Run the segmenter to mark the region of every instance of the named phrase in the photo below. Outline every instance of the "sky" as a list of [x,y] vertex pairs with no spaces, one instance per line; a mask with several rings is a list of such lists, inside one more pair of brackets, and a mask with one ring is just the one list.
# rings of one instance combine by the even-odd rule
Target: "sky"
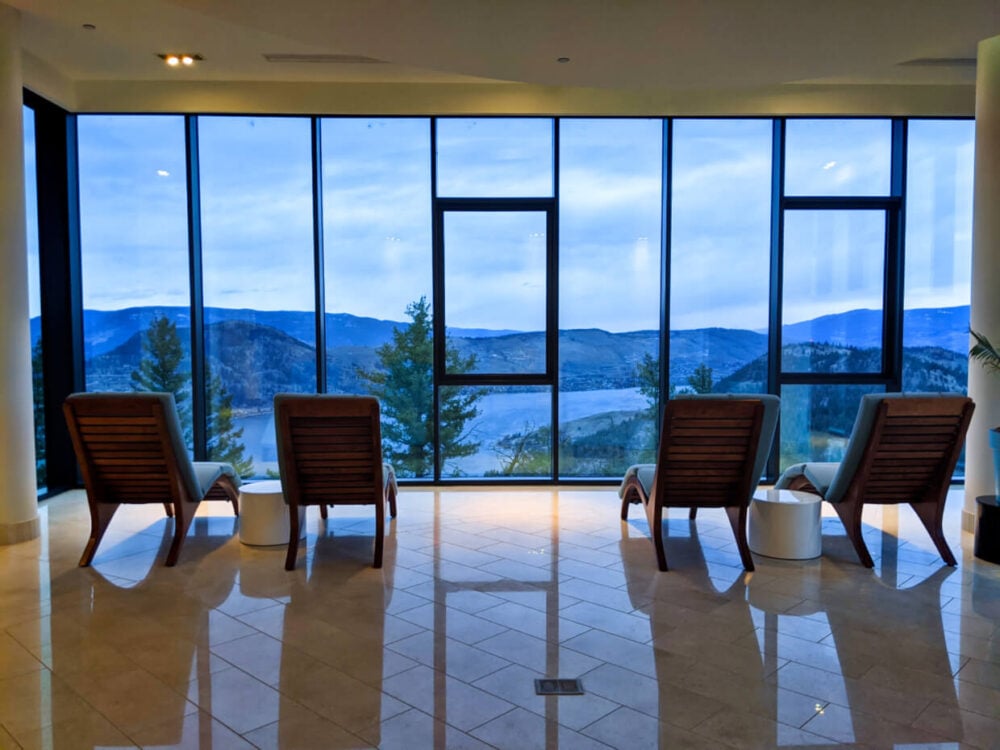
[[[443,118],[438,121],[438,190],[441,197],[553,197],[558,186],[560,327],[623,331],[658,328],[662,189],[662,121],[655,119],[562,119],[559,132],[560,173],[554,174],[553,122],[546,118]],[[313,304],[311,120],[303,117],[199,117],[199,152],[205,305],[217,307],[308,310]],[[321,120],[323,221],[327,310],[403,321],[407,304],[431,293],[431,121],[425,118],[332,118]],[[771,123],[768,119],[677,119],[673,124],[670,311],[672,329],[714,326],[760,330],[767,327],[770,231]],[[82,115],[78,117],[84,305],[95,309],[188,304],[186,173],[183,117]],[[968,304],[971,237],[972,121],[912,122],[909,139],[907,237],[907,307]],[[498,215],[448,213],[445,217],[445,322],[450,326],[538,330],[544,317],[546,231],[543,212],[522,211]],[[795,212],[785,214],[785,323],[881,303],[883,213],[869,211]],[[882,195],[888,191],[891,128],[888,120],[790,120],[787,126],[786,195]]]

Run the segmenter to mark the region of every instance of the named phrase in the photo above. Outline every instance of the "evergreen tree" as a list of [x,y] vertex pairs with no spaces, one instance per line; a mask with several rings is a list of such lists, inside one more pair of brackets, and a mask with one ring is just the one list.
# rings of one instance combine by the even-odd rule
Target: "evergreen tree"
[[[647,352],[636,365],[636,376],[640,393],[646,398],[648,406],[647,413],[648,419],[658,422],[660,398],[660,369],[658,357],[654,357]],[[669,384],[667,390],[667,399],[672,398],[675,393],[675,385]]]
[[253,457],[245,455],[245,447],[241,440],[244,428],[235,429],[233,420],[232,397],[223,384],[221,378],[215,374],[208,383],[209,421],[207,436],[207,453],[209,460],[230,463],[240,477],[252,476],[254,472]]
[[42,345],[40,337],[32,348],[33,415],[34,419],[36,478],[38,488],[46,486],[47,476],[46,471],[44,389],[43,378]]
[[157,392],[165,392],[173,394],[186,443],[191,444],[191,418],[187,377],[180,367],[184,357],[183,347],[175,324],[163,315],[154,319],[142,337],[142,354],[138,368],[131,373],[132,386],[134,391]]
[[711,393],[713,388],[713,373],[712,368],[708,367],[705,363],[701,363],[696,369],[694,373],[687,378],[687,382],[696,393],[701,394]]
[[[138,367],[130,374],[134,391],[164,392],[173,393],[186,445],[192,445],[192,415],[189,402],[189,381],[181,366],[184,359],[184,352],[176,325],[163,315],[153,320],[143,336],[142,345],[143,354]],[[214,375],[208,385],[209,421],[207,439],[207,452],[210,460],[230,463],[241,477],[252,475],[254,470],[252,457],[245,457],[245,448],[241,440],[243,428],[234,429],[232,399],[218,375]]]
[[[401,476],[425,477],[433,475],[434,464],[433,425],[433,344],[430,308],[425,296],[405,308],[411,322],[406,328],[393,330],[393,340],[377,348],[378,368],[372,371],[358,370],[358,376],[368,384],[369,393],[379,399],[382,417],[383,451],[386,458]],[[468,423],[479,414],[476,404],[484,394],[481,389],[457,388],[441,388],[439,395],[440,423],[439,434],[442,466],[448,461],[476,453],[480,443],[469,440]],[[469,372],[475,365],[474,355],[463,359],[453,347],[446,347],[447,370],[453,373]]]

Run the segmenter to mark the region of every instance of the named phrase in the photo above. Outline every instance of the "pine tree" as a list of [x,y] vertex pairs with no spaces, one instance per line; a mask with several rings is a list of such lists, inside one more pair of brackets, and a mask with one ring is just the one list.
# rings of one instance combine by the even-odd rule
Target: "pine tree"
[[[405,328],[393,330],[393,340],[377,348],[378,368],[372,371],[358,370],[359,377],[367,383],[370,394],[379,399],[381,407],[384,456],[402,476],[425,477],[433,475],[434,464],[433,425],[433,344],[430,309],[425,296],[405,308],[412,322]],[[480,443],[469,440],[467,424],[479,414],[476,404],[484,394],[481,389],[457,388],[442,388],[439,394],[440,424],[439,435],[442,465],[450,460],[475,454]],[[446,349],[447,368],[450,373],[469,372],[475,365],[475,355],[463,359],[453,347]]]
[[693,374],[688,377],[687,382],[696,393],[701,394],[711,393],[713,386],[713,370],[704,363],[701,363],[696,369]]
[[207,452],[209,460],[228,463],[232,465],[240,477],[252,476],[254,472],[253,457],[245,455],[245,447],[241,440],[244,428],[235,429],[233,420],[232,397],[224,386],[220,377],[216,375],[211,378],[208,387],[208,399],[210,406],[210,413],[207,440]]
[[184,357],[183,347],[175,324],[163,315],[154,319],[142,337],[142,355],[138,368],[131,373],[132,386],[134,391],[165,392],[173,394],[186,443],[191,444],[191,427],[192,421],[189,400],[189,380],[180,367]]

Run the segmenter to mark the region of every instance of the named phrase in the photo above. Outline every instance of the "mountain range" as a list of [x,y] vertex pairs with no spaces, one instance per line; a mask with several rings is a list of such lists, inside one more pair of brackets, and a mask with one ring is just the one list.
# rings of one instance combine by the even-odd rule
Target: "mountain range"
[[[314,320],[310,312],[264,311],[207,308],[206,316],[206,352],[212,373],[220,375],[238,410],[265,408],[276,391],[315,391]],[[857,310],[785,326],[783,330],[783,357],[788,368],[824,372],[877,370],[882,320],[878,311]],[[656,356],[659,334],[652,330],[614,333],[598,329],[560,330],[560,388],[565,392],[636,387],[636,365],[646,355]],[[140,359],[142,333],[155,318],[164,316],[176,323],[183,342],[187,342],[190,321],[187,307],[145,307],[111,311],[84,311],[86,380],[90,390],[129,390],[130,375]],[[718,389],[754,390],[766,374],[767,335],[746,329],[706,328],[670,331],[671,384],[682,385],[701,364],[711,367]],[[907,372],[926,371],[928,383],[963,385],[968,341],[968,306],[954,308],[909,310],[905,315]],[[408,324],[341,314],[326,314],[328,390],[349,393],[366,392],[358,370],[373,370],[377,364],[376,348],[391,340],[393,331]],[[476,371],[502,374],[544,369],[544,342],[542,333],[449,329],[449,344],[462,356],[476,355]]]

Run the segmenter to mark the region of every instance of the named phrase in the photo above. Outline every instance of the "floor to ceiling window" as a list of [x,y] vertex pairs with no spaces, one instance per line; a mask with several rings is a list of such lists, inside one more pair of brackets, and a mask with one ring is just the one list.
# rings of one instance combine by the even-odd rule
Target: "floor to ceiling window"
[[671,159],[672,187],[670,295],[669,392],[766,392],[768,342],[772,124],[770,120],[682,120],[674,120]]
[[653,460],[659,410],[660,303],[663,184],[663,121],[655,119],[564,119],[559,122],[559,468],[561,477],[599,477],[621,475],[631,463]]
[[198,128],[206,355],[207,457],[232,463],[243,476],[278,471],[272,403],[276,392],[316,392],[316,354],[313,189],[311,122],[308,118],[250,117],[198,117]]
[[898,221],[900,202],[892,193],[892,121],[884,120],[789,120],[786,124],[783,207],[780,380],[781,384],[780,467],[799,461],[836,461],[841,458],[855,418],[861,393],[884,391],[893,381],[892,355],[895,345],[886,326],[896,301],[888,272],[899,259],[890,232]]
[[335,118],[322,120],[323,230],[327,375],[326,390],[331,393],[372,394],[380,400],[386,456],[400,477],[427,478],[434,474],[433,398],[433,349],[430,302],[432,298],[430,119]]
[[86,388],[91,391],[166,391],[174,394],[188,447],[192,449],[190,294],[184,117],[175,116],[86,115],[78,117],[83,324]]
[[554,121],[547,119],[480,119],[444,118],[436,120],[435,245],[436,294],[435,301],[438,472],[441,477],[550,477],[552,473],[554,354],[554,264],[557,229],[555,223]]
[[903,340],[903,391],[965,392],[967,386],[969,306],[971,292],[972,200],[974,149],[974,122],[970,120],[911,120],[908,124]]
[[[403,479],[614,479],[630,463],[652,459],[661,398],[680,392],[781,392],[780,469],[795,460],[839,458],[863,393],[890,390],[962,390],[965,384],[971,235],[972,121],[875,119],[371,118],[82,115],[78,117],[84,354],[88,390],[171,389],[177,396],[192,452],[235,462],[246,476],[277,471],[271,402],[276,391],[375,394],[382,402],[385,451]],[[203,312],[204,341],[191,340]],[[191,373],[204,351],[204,373]],[[33,307],[33,343],[37,344],[37,310]]]

